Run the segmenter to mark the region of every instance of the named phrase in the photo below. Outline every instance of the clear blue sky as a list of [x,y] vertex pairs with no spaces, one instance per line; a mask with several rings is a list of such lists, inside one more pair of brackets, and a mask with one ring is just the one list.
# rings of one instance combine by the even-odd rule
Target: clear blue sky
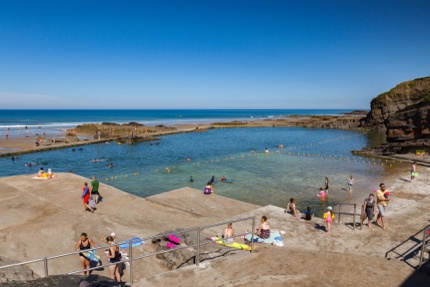
[[215,0],[183,1],[37,1],[1,0],[0,5],[0,108],[273,108],[370,108],[371,99],[401,82],[430,75],[430,0],[381,1],[326,0],[232,1]]

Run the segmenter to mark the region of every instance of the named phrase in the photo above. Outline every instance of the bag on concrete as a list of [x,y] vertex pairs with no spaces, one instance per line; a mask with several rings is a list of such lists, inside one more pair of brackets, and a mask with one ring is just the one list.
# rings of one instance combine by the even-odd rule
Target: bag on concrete
[[91,208],[95,208],[96,206],[95,200],[91,197],[89,200],[89,205]]
[[284,246],[283,239],[282,237],[278,236],[279,237],[275,237],[273,243],[274,246],[280,246],[280,247]]

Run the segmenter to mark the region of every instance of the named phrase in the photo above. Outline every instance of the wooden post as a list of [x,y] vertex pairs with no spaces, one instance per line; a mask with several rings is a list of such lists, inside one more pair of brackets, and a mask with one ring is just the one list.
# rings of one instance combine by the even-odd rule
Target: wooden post
[[338,220],[338,224],[340,224],[341,214],[341,204],[339,204],[339,209]]

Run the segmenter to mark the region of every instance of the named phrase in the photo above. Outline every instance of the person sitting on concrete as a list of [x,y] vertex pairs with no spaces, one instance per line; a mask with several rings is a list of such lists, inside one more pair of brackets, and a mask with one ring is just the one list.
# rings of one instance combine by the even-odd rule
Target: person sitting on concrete
[[312,209],[308,206],[306,211],[303,214],[301,218],[307,220],[311,220],[313,218],[314,214],[311,210]]

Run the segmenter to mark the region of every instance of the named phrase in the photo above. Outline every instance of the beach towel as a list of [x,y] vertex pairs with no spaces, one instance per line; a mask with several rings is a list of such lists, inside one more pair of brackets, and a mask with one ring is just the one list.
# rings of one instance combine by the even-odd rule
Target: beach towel
[[173,234],[169,234],[167,238],[170,242],[176,244],[176,245],[180,244],[180,237],[175,234],[171,233]]
[[217,237],[211,237],[210,240],[214,241],[219,244],[222,245],[229,247],[235,248],[237,249],[250,251],[251,249],[251,247],[250,246],[246,244],[242,244],[235,242],[231,244],[226,244],[221,238]]
[[135,247],[145,243],[141,238],[138,238],[136,237],[131,239],[119,242],[120,246],[121,249],[125,249],[129,247],[129,243],[131,240],[132,246],[133,247]]
[[172,243],[169,241],[166,243],[166,247],[170,249],[172,249],[176,248],[176,245]]
[[32,178],[33,179],[42,180],[46,180],[51,179],[49,177],[43,178],[45,177],[40,177],[37,176]]
[[[270,237],[266,239],[263,239],[256,235],[254,235],[254,242],[262,243],[273,244],[275,237],[280,237],[280,234],[278,230],[271,230],[270,235]],[[245,237],[247,241],[251,241],[252,235],[252,234],[247,232],[245,236]]]
[[57,176],[53,174],[51,175],[45,174],[42,176],[36,176],[31,179],[45,180],[50,179],[51,179]]
[[93,249],[92,251],[90,251],[82,252],[82,253],[84,256],[92,261],[97,262],[99,262],[100,258],[101,257],[97,255]]
[[31,179],[49,179],[49,177],[45,178],[36,176]]

